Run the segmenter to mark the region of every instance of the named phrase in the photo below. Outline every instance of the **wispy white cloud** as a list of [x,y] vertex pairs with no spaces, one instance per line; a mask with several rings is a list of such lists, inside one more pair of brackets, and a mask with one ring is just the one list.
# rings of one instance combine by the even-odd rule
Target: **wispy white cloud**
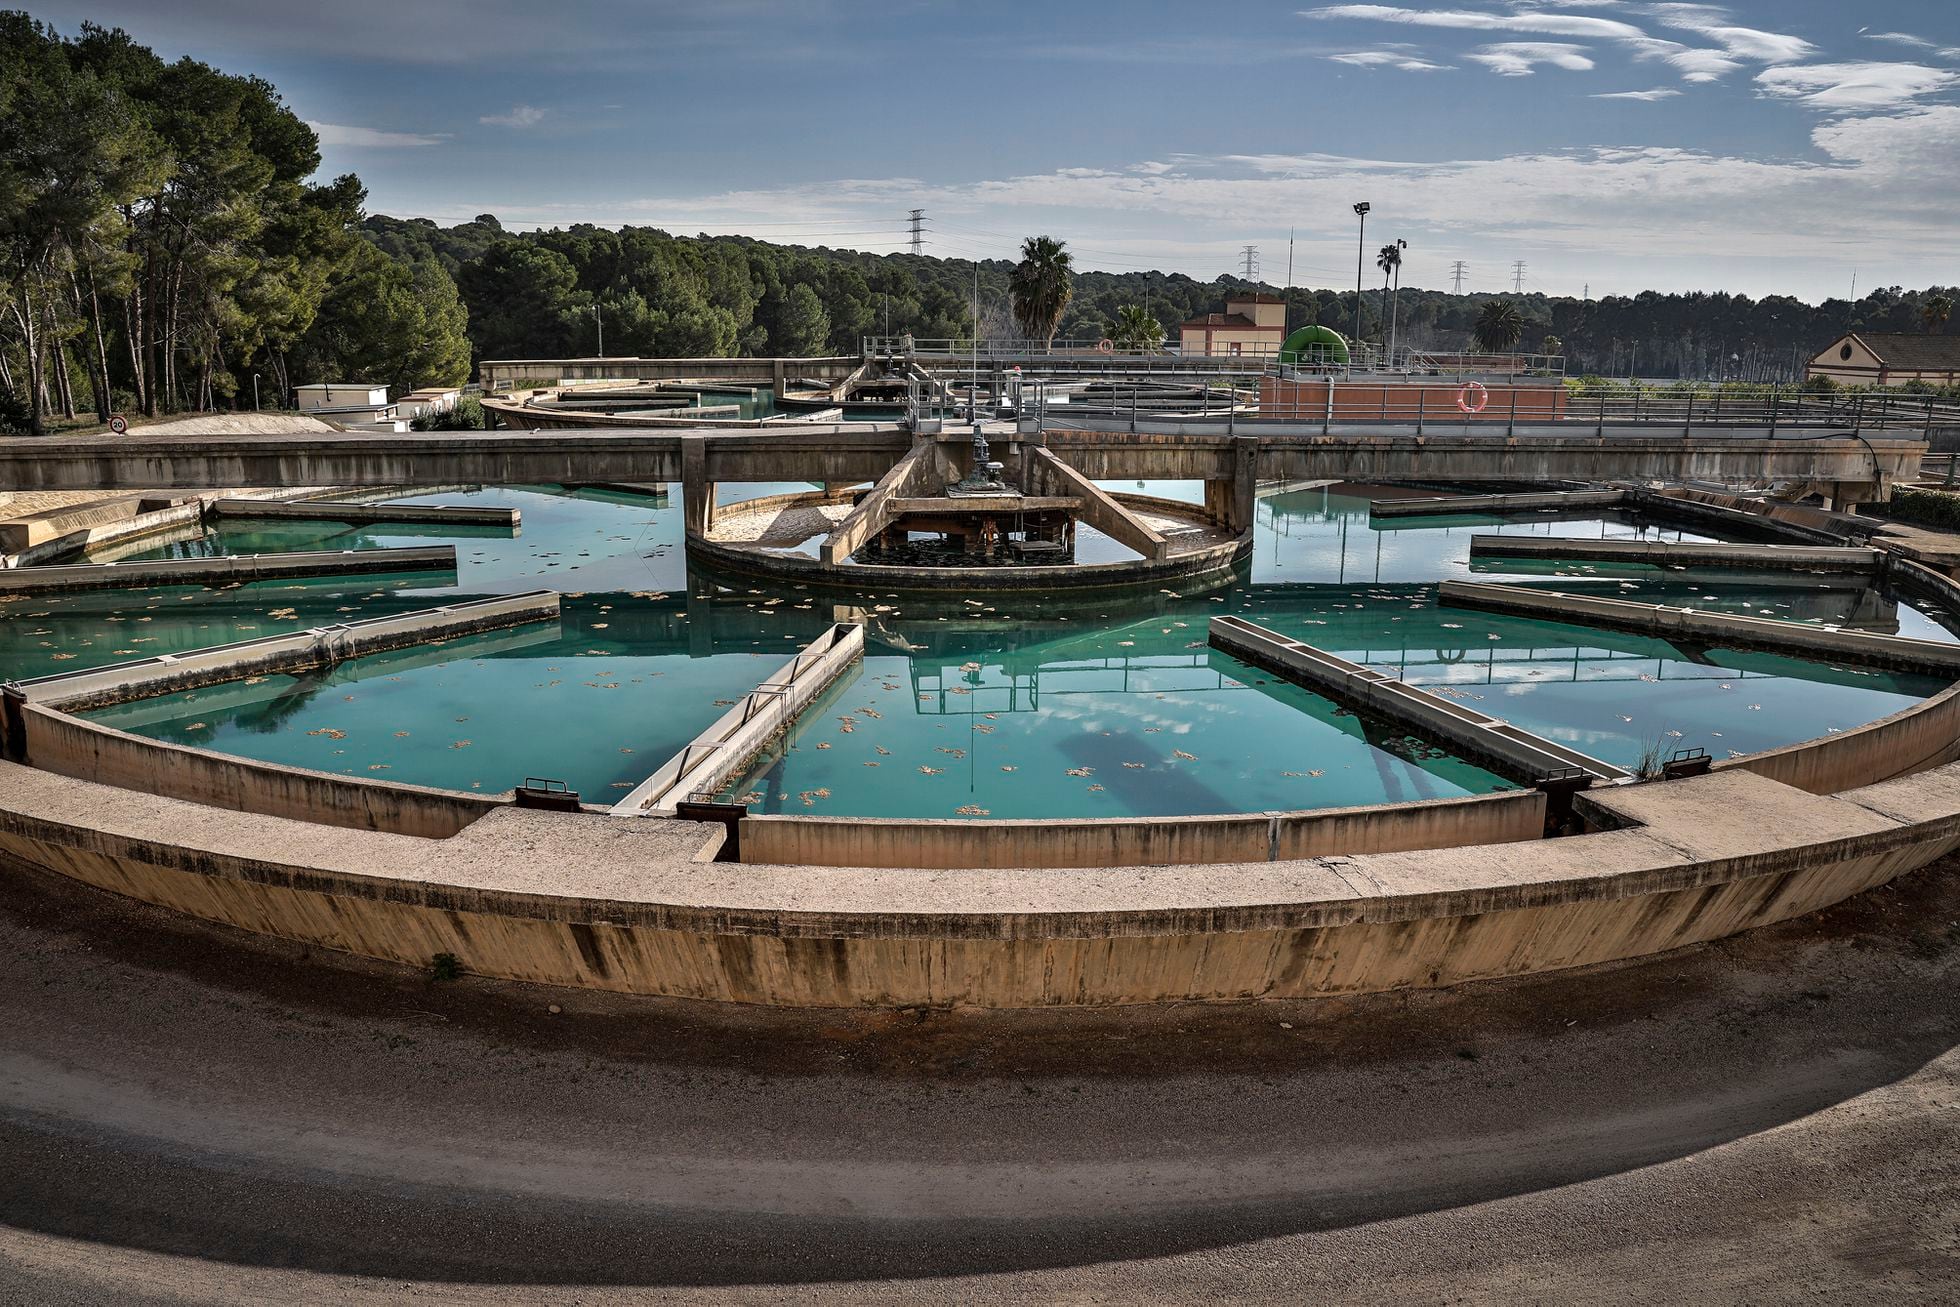
[[1683,93],[1679,89],[1665,88],[1592,94],[1589,98],[1651,102],[1679,96]]
[[1330,61],[1363,68],[1385,67],[1408,72],[1424,72],[1448,70],[1452,65],[1435,62],[1401,49],[1390,48],[1338,53],[1325,56]]
[[548,110],[525,104],[517,104],[505,113],[480,116],[479,122],[487,125],[517,128],[528,128],[534,126],[548,115]]
[[315,121],[307,121],[323,146],[358,148],[411,148],[439,145],[446,137],[441,134],[421,134]]
[[[1638,59],[1663,61],[1689,82],[1710,82],[1740,69],[1747,62],[1784,64],[1812,56],[1816,49],[1803,38],[1734,24],[1726,10],[1710,5],[1670,3],[1641,6],[1640,11],[1669,29],[1693,33],[1712,44],[1700,47],[1652,34],[1640,25],[1617,18],[1554,11],[1516,0],[1510,12],[1418,8],[1376,4],[1338,4],[1302,11],[1303,16],[1316,19],[1376,22],[1467,31],[1489,31],[1582,38],[1618,44]],[[1502,60],[1492,68],[1507,75],[1518,75],[1514,61]]]
[[1662,3],[1653,5],[1650,10],[1662,25],[1677,30],[1688,31],[1713,41],[1725,51],[1738,57],[1771,64],[1788,63],[1811,57],[1817,48],[1804,38],[1732,24],[1728,11],[1712,5],[1689,3]]
[[1466,54],[1466,58],[1484,65],[1501,76],[1530,76],[1539,63],[1570,71],[1588,71],[1595,67],[1594,61],[1588,56],[1587,47],[1569,43],[1541,42],[1506,42],[1486,45]]
[[1858,33],[1869,40],[1881,41],[1929,49],[1935,48],[1935,43],[1919,36],[1902,32],[1878,32],[1862,31]]
[[1913,63],[1881,62],[1850,62],[1785,66],[1765,69],[1755,79],[1766,95],[1799,101],[1814,108],[1837,111],[1859,111],[1895,108],[1960,84],[1960,75],[1951,70]]
[[1867,39],[1908,46],[1912,48],[1930,51],[1942,58],[1953,59],[1960,59],[1960,47],[1942,47],[1935,42],[1913,34],[1901,32],[1879,32],[1861,31],[1859,34]]
[[1462,30],[1495,31],[1619,40],[1643,39],[1646,34],[1636,26],[1615,20],[1582,15],[1551,13],[1531,9],[1505,14],[1455,10],[1430,10],[1372,4],[1338,4],[1301,12],[1305,16],[1318,19],[1374,21]]

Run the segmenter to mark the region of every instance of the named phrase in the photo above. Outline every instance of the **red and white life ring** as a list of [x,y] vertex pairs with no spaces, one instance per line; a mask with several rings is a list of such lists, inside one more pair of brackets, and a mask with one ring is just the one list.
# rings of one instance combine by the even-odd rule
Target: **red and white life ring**
[[1098,343],[1096,347],[1099,352],[1106,353],[1112,352],[1113,348],[1113,341],[1108,338],[1103,338]]
[[1481,413],[1486,407],[1489,400],[1489,393],[1486,387],[1479,382],[1471,381],[1464,384],[1458,392],[1457,400],[1458,408],[1467,413]]

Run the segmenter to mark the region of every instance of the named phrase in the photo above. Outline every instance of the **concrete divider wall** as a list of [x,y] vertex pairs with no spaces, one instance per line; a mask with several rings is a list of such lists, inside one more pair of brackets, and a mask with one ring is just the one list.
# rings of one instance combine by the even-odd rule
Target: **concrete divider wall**
[[374,503],[350,503],[325,500],[274,501],[228,498],[212,501],[209,511],[215,516],[278,519],[321,520],[354,524],[375,523],[389,524],[476,525],[516,528],[521,525],[521,509],[474,505],[394,505]]
[[862,624],[836,624],[761,683],[613,807],[613,815],[635,817],[671,814],[689,794],[716,791],[733,778],[754,756],[793,724],[798,715],[850,666],[862,658],[864,639]]
[[278,576],[305,576],[392,571],[454,571],[456,562],[454,546],[441,546],[300,552],[279,554],[20,567],[0,571],[0,592],[62,591],[143,586],[243,582]]
[[1242,661],[1263,667],[1339,702],[1358,705],[1367,712],[1448,742],[1458,754],[1530,781],[1574,767],[1599,779],[1618,780],[1631,776],[1626,770],[1534,734],[1505,721],[1240,618],[1227,616],[1210,619],[1208,643]]
[[1444,606],[1523,615],[1542,620],[1582,625],[1594,624],[1672,640],[1772,650],[1814,659],[1949,675],[1960,673],[1960,645],[1686,608],[1539,589],[1517,584],[1491,584],[1446,580],[1439,585],[1439,602]]
[[1585,561],[1632,562],[1672,568],[1713,567],[1753,570],[1790,570],[1869,573],[1879,570],[1885,561],[1881,550],[1863,547],[1837,547],[1784,544],[1714,544],[1663,540],[1585,539],[1529,535],[1473,534],[1469,551],[1472,562],[1488,557]]
[[1436,515],[1486,515],[1554,509],[1620,506],[1628,501],[1628,491],[1615,489],[1600,491],[1552,491],[1483,495],[1439,496],[1420,498],[1375,500],[1370,503],[1370,517],[1398,517]]
[[744,817],[740,827],[741,859],[744,863],[912,868],[1085,868],[1264,862],[1338,854],[1380,853],[1533,840],[1543,836],[1546,797],[1537,790],[1397,804],[1270,813],[1073,820],[960,821],[770,815]]
[[181,654],[169,654],[76,672],[33,678],[16,683],[21,694],[30,700],[76,711],[265,674],[308,670],[371,653],[436,642],[479,632],[558,619],[561,600],[556,592],[540,591],[478,600],[229,644]]
[[22,706],[29,766],[101,784],[223,808],[330,825],[428,838],[447,838],[508,801],[507,797],[463,793],[332,774],[256,761],[137,736],[86,721],[40,704]]
[[[118,513],[94,524],[63,531],[60,535],[44,536],[36,543],[28,544],[11,555],[13,566],[31,566],[99,544],[142,536],[176,526],[189,526],[201,522],[203,510],[201,502],[192,502],[139,512]],[[129,500],[130,505],[141,501]]]

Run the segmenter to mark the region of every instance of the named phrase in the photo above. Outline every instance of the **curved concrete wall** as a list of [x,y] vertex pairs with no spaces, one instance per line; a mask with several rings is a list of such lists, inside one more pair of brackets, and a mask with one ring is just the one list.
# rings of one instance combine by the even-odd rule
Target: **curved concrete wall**
[[964,1004],[1007,1007],[1311,996],[1447,984],[1643,956],[1810,912],[1919,866],[1960,845],[1960,768],[1951,766],[1836,797],[1815,797],[1743,771],[1612,790],[1584,800],[1619,830],[1527,843],[1208,867],[1112,867],[1082,872],[780,867],[768,871],[710,861],[719,832],[693,824],[502,809],[448,840],[428,841],[229,813],[0,764],[0,850],[99,887],[243,928],[419,966],[444,951],[481,974],[634,993],[797,1006]]
[[19,708],[26,721],[27,763],[41,770],[131,790],[224,808],[335,826],[429,838],[445,838],[508,802],[508,797],[462,793],[271,764],[129,734],[29,702]]
[[1498,794],[1400,804],[1270,813],[1115,819],[962,821],[768,815],[743,818],[739,832],[743,863],[929,868],[1097,868],[1131,865],[1215,864],[1441,848],[1538,839],[1544,834],[1546,795],[1533,789]]

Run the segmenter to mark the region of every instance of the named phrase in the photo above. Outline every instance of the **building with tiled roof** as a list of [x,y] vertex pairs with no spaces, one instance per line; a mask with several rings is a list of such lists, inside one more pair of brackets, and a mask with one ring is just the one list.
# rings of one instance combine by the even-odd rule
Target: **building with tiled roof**
[[1286,304],[1279,296],[1261,293],[1238,293],[1226,297],[1225,311],[1204,314],[1184,322],[1180,327],[1181,352],[1187,356],[1244,356],[1269,359],[1275,356],[1285,336]]
[[1809,362],[1808,377],[1827,377],[1842,385],[1902,386],[1916,380],[1940,387],[1960,384],[1960,335],[1913,333],[1849,332],[1835,340]]

